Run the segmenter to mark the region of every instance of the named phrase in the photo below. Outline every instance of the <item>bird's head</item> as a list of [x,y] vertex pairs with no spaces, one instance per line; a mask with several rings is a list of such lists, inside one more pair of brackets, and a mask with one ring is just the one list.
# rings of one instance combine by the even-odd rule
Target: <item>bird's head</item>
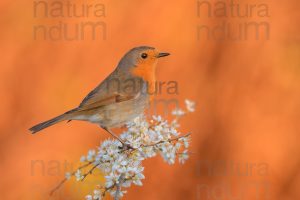
[[137,47],[132,49],[128,52],[124,56],[118,66],[124,70],[128,71],[133,75],[140,77],[148,81],[150,75],[155,73],[155,70],[157,62],[159,58],[171,55],[168,53],[161,52],[152,47],[144,46],[140,46],[142,47]]

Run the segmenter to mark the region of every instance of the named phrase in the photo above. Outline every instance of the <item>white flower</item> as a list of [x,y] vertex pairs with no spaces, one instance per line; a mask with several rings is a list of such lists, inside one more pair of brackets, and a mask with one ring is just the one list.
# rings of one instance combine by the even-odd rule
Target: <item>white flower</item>
[[145,176],[141,173],[140,172],[136,173],[136,174],[133,178],[133,182],[135,185],[142,186],[143,185],[141,181],[141,180],[145,178]]
[[173,164],[175,163],[176,149],[174,146],[168,143],[162,145],[160,145],[161,153],[165,161],[169,164]]
[[70,172],[68,172],[65,174],[65,177],[68,181],[71,177],[72,176]]
[[141,153],[141,157],[140,159],[150,158],[156,156],[156,152],[154,148],[155,147],[150,146],[148,147],[139,148],[139,153]]
[[86,161],[86,157],[85,156],[81,156],[80,161],[81,162],[85,162]]
[[76,180],[79,181],[82,179],[81,171],[78,169],[75,174]]
[[88,195],[84,197],[86,198],[84,199],[89,200],[93,200],[93,199],[92,195]]
[[191,101],[187,99],[185,101],[186,109],[190,112],[195,112],[195,102]]
[[189,138],[187,137],[183,137],[178,140],[182,142],[183,142],[185,148],[188,148],[189,146]]
[[171,123],[171,127],[175,128],[179,128],[180,126],[179,122],[178,124],[178,119],[174,119]]
[[107,176],[105,176],[106,180],[106,187],[109,188],[114,185],[115,185],[116,181],[117,182],[119,178],[119,176],[114,175],[116,174],[111,173]]
[[160,122],[162,121],[162,117],[159,115],[157,116],[152,116],[152,117],[155,121]]
[[171,128],[170,130],[170,134],[172,134],[174,136],[178,136],[179,134],[175,128]]
[[131,180],[128,180],[124,181],[121,185],[121,187],[130,187],[132,182]]
[[133,180],[133,182],[135,185],[142,186],[143,185],[141,181],[142,180],[136,179],[138,180]]
[[102,199],[102,195],[100,190],[94,190],[94,192],[93,199],[96,200],[101,200]]
[[117,194],[118,197],[119,198],[124,196],[124,193],[126,193],[126,191],[118,191],[118,193],[115,191],[117,190],[111,190],[110,194],[111,194],[112,197],[115,197]]
[[189,157],[187,150],[183,151],[185,152],[180,153],[178,159],[179,159],[179,163],[184,164]]
[[181,109],[177,108],[178,109],[174,109],[172,112],[172,115],[179,117],[183,116],[184,114],[185,116],[185,112]]
[[178,141],[175,145],[176,150],[179,150],[182,144],[179,142]]
[[96,155],[96,151],[94,150],[89,150],[88,153],[87,158],[86,156],[87,161],[92,161],[93,160],[95,155]]

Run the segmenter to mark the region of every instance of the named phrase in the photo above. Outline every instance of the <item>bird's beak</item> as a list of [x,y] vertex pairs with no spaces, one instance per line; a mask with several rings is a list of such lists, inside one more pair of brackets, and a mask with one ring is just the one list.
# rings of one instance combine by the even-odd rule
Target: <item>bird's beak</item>
[[164,52],[166,53],[164,53],[162,52],[158,54],[157,57],[158,58],[168,56],[171,54],[169,53]]

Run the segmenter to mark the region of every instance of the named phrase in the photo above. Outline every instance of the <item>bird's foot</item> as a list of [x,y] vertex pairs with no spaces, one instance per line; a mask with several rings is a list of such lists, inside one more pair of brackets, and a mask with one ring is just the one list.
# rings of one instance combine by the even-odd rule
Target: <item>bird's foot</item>
[[131,145],[125,142],[121,139],[118,140],[122,143],[122,146],[120,147],[119,148],[126,151],[129,150],[136,150],[136,148],[135,148]]
[[125,142],[118,136],[112,132],[112,131],[105,127],[101,127],[103,128],[116,139],[121,143],[122,143],[122,147],[120,147],[120,149],[129,150],[134,150],[137,149],[133,147],[129,144]]

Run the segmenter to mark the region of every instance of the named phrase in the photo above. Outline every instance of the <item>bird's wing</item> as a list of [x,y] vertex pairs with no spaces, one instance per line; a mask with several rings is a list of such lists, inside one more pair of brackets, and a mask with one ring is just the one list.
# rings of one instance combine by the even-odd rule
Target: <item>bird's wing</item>
[[92,110],[93,109],[98,108],[112,104],[130,100],[135,98],[136,96],[127,95],[117,94],[109,94],[111,95],[101,96],[95,96],[88,99],[88,101],[82,102],[78,108],[78,111]]
[[109,86],[108,88],[107,83],[110,79],[106,79],[107,81],[101,84],[89,93],[84,99],[79,106],[78,109],[82,111],[83,110],[89,110],[112,104],[121,102],[129,100],[136,98],[139,94],[140,93],[136,91],[134,92],[125,92],[119,89],[118,83],[114,82],[110,82]]

